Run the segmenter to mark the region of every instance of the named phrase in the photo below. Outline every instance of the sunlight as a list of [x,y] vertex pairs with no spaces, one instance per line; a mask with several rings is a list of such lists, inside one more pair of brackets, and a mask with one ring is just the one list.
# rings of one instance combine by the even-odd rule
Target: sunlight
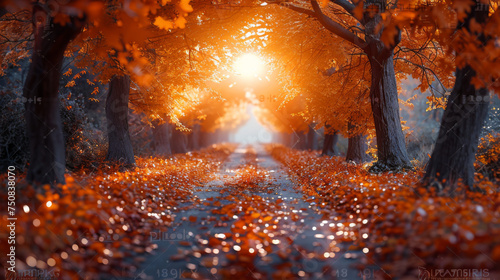
[[245,77],[247,77],[258,76],[263,70],[264,63],[262,59],[258,56],[254,54],[248,53],[247,53],[238,58],[234,65],[234,69],[235,69],[237,73]]

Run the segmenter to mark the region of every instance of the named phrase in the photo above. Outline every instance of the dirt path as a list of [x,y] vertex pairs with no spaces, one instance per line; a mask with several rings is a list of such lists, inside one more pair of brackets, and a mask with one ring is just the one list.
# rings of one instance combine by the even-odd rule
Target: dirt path
[[167,214],[175,215],[173,226],[168,232],[153,232],[151,238],[158,246],[153,255],[146,257],[146,261],[140,265],[135,278],[114,277],[117,279],[312,279],[367,279],[352,267],[361,252],[346,251],[347,245],[337,241],[336,237],[330,229],[330,224],[315,210],[317,206],[304,202],[303,195],[294,185],[293,180],[282,170],[282,166],[268,155],[261,146],[237,149],[230,157],[221,170],[218,179],[205,186],[199,186],[194,193],[202,201],[197,205],[183,205],[177,210]]

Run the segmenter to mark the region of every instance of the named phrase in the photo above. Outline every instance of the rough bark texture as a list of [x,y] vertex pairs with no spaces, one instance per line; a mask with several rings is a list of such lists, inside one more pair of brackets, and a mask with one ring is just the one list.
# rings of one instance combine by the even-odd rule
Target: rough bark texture
[[172,155],[170,143],[171,135],[171,131],[169,123],[164,121],[162,122],[156,120],[153,124],[152,134],[153,132],[153,144],[156,156],[161,157],[167,157]]
[[171,143],[172,153],[176,154],[177,153],[185,153],[187,152],[188,138],[187,134],[179,130],[174,127],[172,127],[172,132]]
[[[456,81],[453,89],[448,99],[446,108],[443,115],[437,140],[423,179],[430,186],[436,186],[441,189],[447,186],[451,187],[450,192],[454,191],[457,184],[460,180],[471,189],[474,190],[474,162],[481,131],[488,112],[489,94],[486,88],[477,89],[470,83],[476,74],[471,66],[467,65],[455,72]],[[457,29],[464,29],[470,32],[469,23],[473,20],[479,23],[484,23],[488,18],[488,8],[477,0],[466,18],[458,24]],[[483,44],[487,39],[481,34],[476,34]]]
[[394,48],[401,42],[401,32],[399,31],[394,34],[392,45],[387,45],[382,41],[381,36],[383,31],[380,27],[383,21],[381,14],[387,9],[387,0],[366,0],[365,5],[376,7],[375,11],[365,11],[363,18],[365,33],[365,40],[362,45],[363,50],[367,54],[371,68],[371,76],[370,97],[376,132],[378,161],[369,169],[373,172],[379,172],[412,168],[411,163],[406,148],[404,135],[402,129],[399,111],[398,96],[393,57],[394,55]]
[[[405,138],[403,134],[399,112],[398,96],[393,61],[393,54],[392,50],[386,54],[380,48],[375,46],[369,55],[372,74],[370,93],[371,104],[376,132],[378,161],[371,167],[371,171],[376,172],[380,172],[392,170],[399,170],[407,168],[411,168],[411,163],[406,149]],[[372,45],[377,45],[375,41]]]
[[108,141],[109,145],[108,149],[107,160],[114,163],[117,163],[126,167],[134,166],[135,164],[134,154],[130,138],[129,131],[128,116],[129,106],[128,108],[130,85],[130,77],[126,75],[122,76],[114,76],[111,80],[109,86],[109,90],[106,102],[106,112],[108,135]]
[[60,104],[58,94],[60,75],[64,52],[69,42],[80,33],[83,25],[78,19],[74,18],[63,26],[56,24],[45,25],[43,14],[34,13],[35,29],[35,43],[30,67],[22,93],[27,100],[25,104],[25,112],[27,135],[29,141],[30,163],[27,175],[28,182],[38,184],[65,183],[64,175],[65,169],[65,146],[60,115]]
[[460,178],[467,186],[473,186],[475,169],[474,168],[475,155],[477,148],[481,130],[488,111],[489,98],[488,91],[484,88],[476,90],[470,82],[475,73],[469,66],[459,70],[456,73],[456,81],[455,86],[448,100],[441,123],[440,129],[436,143],[429,162],[426,168],[426,173],[424,177],[429,183],[438,182],[437,186],[450,185],[454,185]]
[[368,157],[366,153],[367,148],[366,135],[365,135],[360,134],[355,136],[348,138],[348,147],[346,157],[346,161],[351,161],[357,163],[362,163],[368,160]]
[[321,155],[334,156],[339,155],[339,153],[336,147],[336,145],[338,141],[338,136],[337,132],[327,133],[325,130],[324,138],[323,147]]

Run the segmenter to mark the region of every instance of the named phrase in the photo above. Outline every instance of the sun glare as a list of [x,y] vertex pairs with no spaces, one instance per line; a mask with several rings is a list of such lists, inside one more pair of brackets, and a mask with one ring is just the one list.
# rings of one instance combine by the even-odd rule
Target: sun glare
[[234,68],[236,72],[245,77],[259,76],[258,75],[263,71],[264,65],[264,64],[261,58],[254,54],[245,54],[240,57],[239,57],[235,63]]

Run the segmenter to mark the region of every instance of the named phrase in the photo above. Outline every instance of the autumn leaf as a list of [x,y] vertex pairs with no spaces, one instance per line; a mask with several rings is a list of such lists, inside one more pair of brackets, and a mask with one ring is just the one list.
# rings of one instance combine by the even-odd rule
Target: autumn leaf
[[161,29],[169,30],[173,28],[174,26],[174,25],[171,21],[167,20],[166,20],[162,17],[161,16],[157,16],[154,22],[154,25]]

